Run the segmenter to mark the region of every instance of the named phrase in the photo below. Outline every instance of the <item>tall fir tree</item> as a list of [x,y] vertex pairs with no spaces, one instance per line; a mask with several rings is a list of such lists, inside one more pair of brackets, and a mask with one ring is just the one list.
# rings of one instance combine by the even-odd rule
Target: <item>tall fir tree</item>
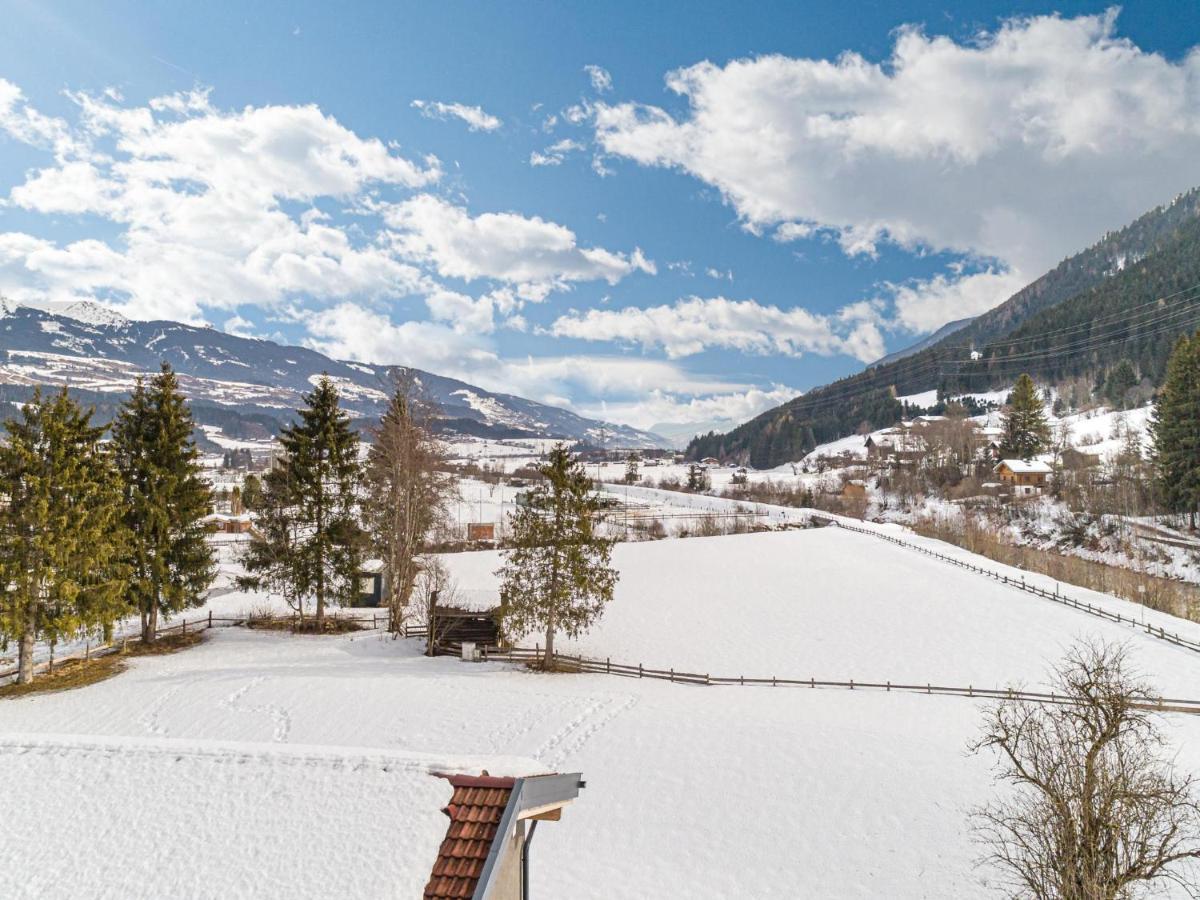
[[555,633],[559,631],[573,637],[584,632],[600,615],[612,596],[619,575],[610,563],[613,540],[600,535],[601,508],[589,477],[564,444],[555,445],[541,469],[544,479],[532,492],[528,503],[518,507],[512,518],[510,549],[505,552],[503,564],[496,574],[500,577],[504,628],[509,634],[524,634],[536,629],[545,629],[546,663],[553,666]]
[[423,563],[422,557],[429,536],[445,517],[446,504],[454,488],[453,477],[437,469],[445,451],[430,429],[434,410],[411,377],[399,376],[387,409],[374,431],[365,469],[364,513],[374,550],[382,561],[385,577],[390,631],[398,632]]
[[1114,409],[1122,410],[1128,407],[1129,392],[1138,385],[1138,377],[1133,365],[1128,359],[1121,359],[1107,374],[1104,382],[1103,391],[1104,397]]
[[359,440],[339,402],[336,386],[324,375],[312,392],[306,395],[299,421],[282,429],[279,439],[281,457],[263,479],[254,510],[258,515],[257,534],[253,534],[243,559],[248,575],[238,580],[244,587],[280,591],[302,616],[306,600],[315,600],[315,628],[322,630],[327,604],[352,605],[356,598],[367,536],[359,523],[358,491],[363,473],[358,457]]
[[1159,493],[1166,508],[1172,512],[1188,514],[1191,528],[1196,529],[1196,512],[1200,504],[1200,330],[1193,337],[1185,335],[1179,338],[1169,359],[1165,380],[1157,395],[1151,418],[1152,458]]
[[53,644],[64,637],[84,631],[110,636],[113,622],[123,613],[128,570],[123,561],[127,536],[123,525],[120,480],[109,455],[101,444],[102,428],[90,424],[91,412],[82,410],[65,390],[45,398],[38,389],[17,418],[6,421],[7,439],[0,448],[0,641],[5,647],[12,639],[18,642],[18,682],[32,681],[35,641],[46,640]]
[[1017,380],[1011,395],[1008,408],[1003,419],[1004,432],[1000,447],[1002,455],[1009,458],[1029,459],[1046,448],[1051,443],[1051,434],[1044,410],[1043,399],[1038,393],[1029,374],[1021,374]]
[[213,497],[199,465],[199,452],[193,440],[194,420],[172,369],[165,361],[148,385],[140,378],[131,396],[118,413],[112,429],[112,441],[116,462],[123,481],[125,522],[130,535],[127,560],[132,570],[129,601],[140,616],[143,642],[150,643],[156,639],[159,619],[201,603],[217,572],[213,550],[206,540],[205,518],[212,510]]

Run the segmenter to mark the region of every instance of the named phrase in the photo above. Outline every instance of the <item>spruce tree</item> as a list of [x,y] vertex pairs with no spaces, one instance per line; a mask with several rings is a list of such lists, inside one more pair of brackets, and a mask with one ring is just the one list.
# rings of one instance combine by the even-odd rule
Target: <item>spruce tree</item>
[[1118,410],[1125,409],[1127,405],[1127,394],[1138,385],[1137,375],[1131,362],[1127,359],[1122,359],[1108,372],[1104,385],[1103,392],[1111,407]]
[[281,457],[263,479],[255,505],[257,534],[253,534],[243,560],[248,575],[238,580],[245,588],[279,590],[303,618],[304,602],[309,599],[315,600],[315,628],[322,630],[328,603],[351,605],[356,598],[366,536],[359,523],[357,493],[363,472],[358,458],[359,440],[339,402],[336,386],[324,375],[312,392],[306,395],[299,421],[282,429],[279,439]]
[[525,634],[535,629],[545,629],[546,665],[553,666],[555,633],[559,630],[572,637],[584,632],[599,616],[612,597],[618,574],[610,564],[613,541],[602,536],[597,529],[601,523],[600,503],[593,490],[593,483],[563,443],[555,446],[542,468],[543,481],[530,492],[530,503],[519,507],[512,516],[511,549],[505,552],[503,566],[496,572],[500,579],[504,627],[509,634]]
[[1029,460],[1048,446],[1051,440],[1050,429],[1045,415],[1042,398],[1038,393],[1029,374],[1022,374],[1017,380],[1009,401],[1009,407],[1003,418],[1004,434],[1001,443],[1002,456]]
[[4,423],[8,433],[0,452],[0,642],[5,648],[12,639],[18,642],[18,682],[32,681],[35,641],[54,642],[81,631],[110,636],[113,623],[122,613],[128,572],[123,562],[126,534],[123,526],[120,481],[109,455],[101,444],[102,428],[91,425],[91,411],[84,412],[65,390],[45,398],[38,389],[17,418]]
[[1157,395],[1151,419],[1152,455],[1159,492],[1167,509],[1173,512],[1188,514],[1192,530],[1196,528],[1196,511],[1200,503],[1200,331],[1193,337],[1183,336],[1179,338],[1169,359],[1165,380]]
[[640,457],[637,453],[633,452],[627,458],[624,479],[627,484],[636,484],[640,479],[639,471]]
[[205,517],[212,511],[212,492],[201,476],[199,453],[193,439],[194,421],[175,374],[165,361],[147,386],[140,377],[130,398],[121,408],[113,425],[112,440],[117,465],[123,480],[125,522],[130,535],[127,560],[132,571],[129,601],[140,616],[143,642],[155,641],[160,614],[165,617],[201,603],[216,574],[215,554],[206,540]]

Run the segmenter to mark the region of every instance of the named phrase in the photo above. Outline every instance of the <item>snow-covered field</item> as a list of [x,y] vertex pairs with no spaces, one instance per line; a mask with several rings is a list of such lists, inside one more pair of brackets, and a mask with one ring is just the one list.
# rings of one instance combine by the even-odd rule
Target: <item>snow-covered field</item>
[[[580,898],[988,897],[966,826],[967,810],[993,793],[988,760],[964,752],[979,725],[981,704],[965,698],[787,688],[696,687],[599,675],[540,676],[509,665],[421,657],[419,644],[371,633],[322,638],[215,628],[201,646],[172,656],[133,659],[128,672],[82,690],[0,701],[0,782],[7,786],[0,818],[0,895],[7,897],[419,897],[444,830],[449,787],[433,771],[581,771],[589,785],[560,821],[540,829],[531,858],[535,895]],[[615,599],[594,632],[567,647],[618,660],[725,674],[927,681],[982,686],[1041,683],[1047,666],[1077,636],[1125,640],[1146,676],[1168,694],[1194,695],[1200,663],[1195,655],[863,535],[829,529],[618,545],[614,556],[622,576]],[[495,553],[447,555],[459,584],[483,596],[494,584]],[[1163,720],[1182,765],[1200,768],[1200,719],[1169,714]],[[212,604],[241,609],[264,598],[229,591]],[[1200,627],[1172,620],[1172,627],[1200,637]]]

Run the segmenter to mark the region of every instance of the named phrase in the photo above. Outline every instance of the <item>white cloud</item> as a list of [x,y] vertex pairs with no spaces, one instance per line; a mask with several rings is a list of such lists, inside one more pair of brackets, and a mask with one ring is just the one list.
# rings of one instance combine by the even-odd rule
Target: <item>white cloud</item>
[[433,292],[426,297],[426,304],[432,316],[436,320],[450,323],[456,332],[467,334],[491,334],[495,328],[493,314],[494,306],[491,294],[475,298],[453,291],[442,289]]
[[428,118],[445,121],[451,118],[456,118],[466,123],[470,131],[495,131],[503,125],[502,120],[495,116],[487,113],[479,106],[469,106],[459,103],[448,103],[437,101],[413,100],[411,106],[421,111],[422,115]]
[[571,139],[563,139],[547,147],[542,152],[532,151],[530,158],[530,165],[535,167],[544,166],[556,166],[561,164],[569,153],[584,149],[584,145]]
[[637,249],[628,254],[594,247],[580,247],[573,231],[560,224],[511,212],[470,215],[466,210],[431,194],[422,194],[383,209],[384,220],[395,230],[394,245],[403,258],[433,265],[441,276],[468,280],[488,278],[519,286],[525,299],[541,299],[551,290],[567,287],[571,282],[601,280],[614,284],[637,270],[654,275],[656,266]]
[[605,69],[596,65],[586,65],[583,70],[588,74],[593,90],[598,93],[604,93],[612,90],[613,84],[611,74]]
[[732,425],[746,421],[799,395],[801,391],[782,385],[774,385],[769,388],[743,387],[712,394],[691,395],[655,388],[643,396],[629,401],[593,404],[581,408],[585,414],[625,422],[643,429],[668,426],[686,438],[709,429],[726,429]]
[[[1006,294],[981,295],[987,285],[999,291],[1037,276],[1065,257],[1195,183],[1195,160],[1200,153],[1200,49],[1175,62],[1142,50],[1116,33],[1115,12],[1069,19],[1046,16],[1008,20],[997,30],[963,43],[910,28],[899,29],[891,57],[878,65],[850,52],[832,61],[770,55],[716,65],[708,61],[669,73],[666,85],[688,102],[688,113],[675,117],[661,108],[630,103],[594,106],[596,137],[603,151],[648,165],[678,168],[719,189],[748,228],[786,242],[828,230],[848,254],[874,255],[881,240],[912,250],[932,248],[995,261],[996,272],[956,289],[969,305],[953,309],[947,279],[930,281],[929,309],[942,306],[948,319],[1006,300]],[[910,321],[934,322],[935,316],[909,315]]]
[[[203,308],[230,309],[244,303],[276,304],[299,292],[317,298],[398,295],[426,290],[429,282],[416,267],[396,258],[382,241],[358,238],[329,222],[316,206],[321,200],[352,201],[379,187],[411,189],[429,185],[441,176],[436,159],[412,162],[378,139],[360,137],[314,106],[266,106],[225,113],[212,107],[206,90],[157,98],[140,107],[121,107],[115,95],[69,95],[80,111],[76,128],[36,114],[7,82],[0,84],[0,127],[16,139],[53,150],[56,163],[33,171],[9,192],[12,204],[40,214],[92,214],[107,220],[120,232],[117,242],[79,241],[62,246],[26,235],[3,235],[8,260],[0,270],[0,289],[12,296],[41,296],[53,300],[104,299],[134,317],[203,321]],[[13,250],[24,247],[24,256],[12,259]],[[285,203],[304,212],[285,212]]]
[[579,355],[534,357],[512,359],[503,357],[481,336],[457,330],[438,323],[411,321],[396,324],[382,313],[349,301],[327,309],[300,314],[311,336],[306,344],[337,358],[383,364],[406,364],[464,380],[490,390],[513,393],[545,403],[568,406],[577,395],[623,398],[621,402],[636,403],[639,399],[664,390],[677,398],[695,395],[714,395],[753,390],[750,386],[730,383],[722,379],[693,375],[671,362],[624,357]]
[[962,276],[937,275],[929,279],[889,286],[889,295],[894,307],[894,323],[906,330],[917,333],[932,331],[953,320],[979,315],[996,305],[998,298],[1007,298],[1024,286],[1025,280],[1014,273],[989,270]]
[[238,315],[235,315],[224,322],[222,329],[226,332],[233,335],[241,337],[250,338],[256,337],[255,328],[252,322]]
[[495,360],[495,354],[478,338],[434,322],[412,321],[395,324],[386,315],[352,302],[342,302],[335,306],[315,311],[302,311],[300,315],[310,336],[304,343],[335,358],[379,364],[401,364],[424,369],[445,375],[463,375],[478,368],[487,369]]
[[559,317],[549,328],[550,335],[596,341],[618,341],[652,349],[662,348],[670,358],[686,357],[714,347],[731,348],[748,353],[798,355],[807,352],[828,355],[847,353],[867,363],[884,354],[884,344],[876,324],[863,315],[836,317],[819,316],[801,308],[786,310],[748,300],[690,297],[672,304],[645,308],[627,307],[617,310],[592,309]]

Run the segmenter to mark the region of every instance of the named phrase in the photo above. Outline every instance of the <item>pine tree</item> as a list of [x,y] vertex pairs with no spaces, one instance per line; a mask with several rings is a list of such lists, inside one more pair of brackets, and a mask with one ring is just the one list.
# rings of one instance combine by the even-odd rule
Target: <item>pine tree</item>
[[1179,513],[1188,513],[1192,530],[1196,527],[1196,511],[1200,503],[1200,331],[1193,337],[1183,336],[1179,338],[1169,359],[1165,380],[1156,398],[1150,425],[1152,440],[1152,456],[1159,491],[1168,510]]
[[120,482],[110,457],[100,443],[103,429],[90,424],[91,412],[84,412],[65,390],[45,398],[38,389],[17,418],[5,422],[8,438],[0,450],[0,643],[18,642],[18,682],[27,683],[32,679],[34,643],[40,639],[52,643],[81,631],[110,636],[112,625],[122,612],[128,572],[122,561],[126,536],[121,514]]
[[1138,385],[1138,379],[1132,363],[1127,359],[1122,359],[1108,373],[1104,383],[1103,392],[1111,407],[1118,410],[1126,408],[1128,392]]
[[630,453],[626,461],[626,467],[624,479],[627,484],[636,484],[639,480],[639,470],[640,458],[637,453]]
[[545,629],[547,666],[553,666],[555,633],[560,630],[571,637],[584,632],[599,616],[611,598],[619,575],[610,565],[612,542],[597,531],[601,522],[600,505],[591,480],[563,444],[555,445],[541,471],[545,479],[531,491],[530,503],[518,507],[512,518],[511,545],[497,574],[500,579],[505,630],[511,634],[524,634],[535,629]]
[[315,389],[307,395],[298,421],[280,432],[281,457],[264,478],[254,509],[258,534],[253,535],[243,559],[248,575],[238,580],[244,588],[278,590],[303,617],[304,602],[310,598],[315,601],[315,628],[322,630],[327,603],[352,604],[356,598],[366,536],[358,522],[357,490],[362,476],[358,455],[359,441],[345,412],[340,409],[337,391],[329,377],[322,377]]
[[1001,451],[1004,456],[1011,458],[1030,459],[1050,444],[1051,438],[1050,429],[1044,412],[1043,401],[1028,374],[1022,374],[1017,380],[1009,400],[1009,408],[1003,419],[1004,434],[1001,443]]
[[200,475],[199,452],[193,440],[194,420],[172,369],[165,361],[148,386],[139,378],[130,399],[121,407],[113,426],[112,441],[117,466],[123,481],[125,523],[130,535],[127,560],[132,570],[129,601],[140,615],[143,642],[155,641],[160,614],[165,617],[201,603],[217,572],[214,554],[206,539],[205,517],[211,512],[213,500],[209,486]]
[[401,376],[396,384],[388,407],[373,435],[374,441],[368,452],[365,476],[364,514],[374,550],[381,558],[386,579],[390,629],[398,632],[417,578],[423,567],[422,556],[428,538],[445,516],[446,503],[455,487],[452,478],[436,468],[445,451],[429,429],[433,412],[411,377]]

